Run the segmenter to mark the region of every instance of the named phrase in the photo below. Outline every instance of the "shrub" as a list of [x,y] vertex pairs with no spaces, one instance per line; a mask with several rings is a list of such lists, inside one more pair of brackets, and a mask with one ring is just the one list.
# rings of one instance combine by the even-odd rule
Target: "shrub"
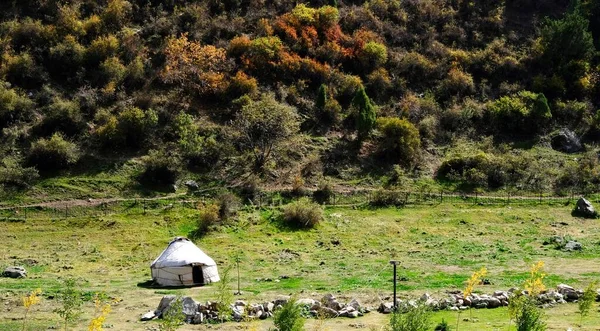
[[72,137],[77,135],[83,131],[85,127],[85,122],[82,116],[79,104],[76,102],[55,97],[47,109],[47,114],[40,125],[37,128],[40,134],[44,135],[48,135],[55,131],[59,131],[67,136]]
[[197,224],[196,236],[201,236],[210,231],[211,227],[215,225],[219,222],[220,218],[220,206],[216,204],[211,204],[204,206],[200,209]]
[[119,137],[127,147],[134,148],[140,147],[146,139],[146,138],[150,136],[151,131],[158,123],[158,116],[154,110],[150,109],[145,110],[135,107],[131,107],[120,112],[117,118],[118,124],[117,126]]
[[219,219],[225,221],[235,215],[241,207],[241,203],[240,198],[235,195],[231,193],[224,193],[217,198],[217,202],[219,207]]
[[274,317],[274,324],[279,331],[300,331],[304,330],[304,325],[305,321],[302,315],[302,306],[296,304],[296,299],[293,295],[280,309],[275,312]]
[[588,315],[597,297],[597,282],[593,282],[588,285],[584,291],[583,296],[579,299],[578,304],[578,311],[580,315],[580,326],[584,317]]
[[34,166],[41,171],[54,171],[61,170],[78,161],[79,157],[79,149],[76,144],[66,140],[63,137],[60,133],[54,133],[50,139],[41,138],[32,144],[27,157],[27,164]]
[[376,68],[382,66],[387,60],[388,55],[386,46],[377,42],[371,41],[366,43],[358,55],[359,60],[361,61],[362,65],[368,68]]
[[405,204],[408,197],[407,193],[399,191],[393,190],[380,189],[372,192],[370,200],[370,205],[376,207],[384,207],[395,206],[397,207],[402,206]]
[[120,83],[124,79],[127,74],[127,69],[121,62],[118,57],[113,57],[106,58],[100,65],[100,69],[102,74],[103,80],[106,83],[111,82]]
[[0,184],[6,186],[10,186],[24,188],[30,186],[39,176],[38,170],[32,167],[22,167],[20,158],[13,156],[5,156],[0,162]]
[[381,118],[378,122],[378,127],[381,134],[381,139],[379,143],[379,148],[387,157],[391,157],[395,162],[399,162],[408,166],[413,166],[418,163],[420,152],[420,138],[418,129],[413,124],[406,120],[397,118]]
[[22,93],[14,89],[9,88],[6,83],[0,81],[0,128],[4,128],[15,122],[20,121],[27,120],[31,117],[34,103]]
[[322,181],[319,185],[318,189],[314,191],[313,195],[313,199],[318,203],[320,204],[324,204],[330,202],[335,193],[333,187],[333,186],[330,182],[326,181]]
[[290,226],[300,228],[313,228],[320,223],[323,218],[323,209],[317,204],[306,198],[303,198],[291,203],[284,207],[283,216],[284,221]]
[[145,167],[138,178],[138,181],[143,184],[163,186],[173,185],[175,182],[179,174],[179,161],[176,156],[164,151],[151,150],[148,154],[141,159]]
[[441,319],[443,320],[435,326],[434,331],[450,331],[451,329],[448,323],[445,319]]
[[86,52],[86,57],[88,61],[92,64],[96,64],[102,61],[107,58],[115,55],[118,50],[120,46],[119,40],[113,35],[99,37],[92,41]]
[[394,312],[391,317],[389,326],[388,326],[387,330],[392,331],[429,331],[432,324],[430,320],[431,316],[430,308],[423,304],[418,304],[417,306],[407,305],[404,312]]

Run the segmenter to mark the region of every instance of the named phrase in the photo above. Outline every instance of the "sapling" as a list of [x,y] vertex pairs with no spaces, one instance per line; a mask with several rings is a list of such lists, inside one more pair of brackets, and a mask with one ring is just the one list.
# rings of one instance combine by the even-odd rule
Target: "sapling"
[[595,302],[597,296],[597,292],[596,290],[597,286],[597,282],[592,282],[584,291],[583,296],[579,299],[578,304],[578,311],[580,315],[580,327],[582,324],[583,318],[588,315],[594,302]]
[[72,278],[64,279],[63,285],[57,295],[58,300],[61,306],[53,311],[63,319],[64,325],[64,331],[68,330],[69,324],[75,321],[81,313],[81,307],[83,303],[81,296],[81,292],[78,287],[77,281]]

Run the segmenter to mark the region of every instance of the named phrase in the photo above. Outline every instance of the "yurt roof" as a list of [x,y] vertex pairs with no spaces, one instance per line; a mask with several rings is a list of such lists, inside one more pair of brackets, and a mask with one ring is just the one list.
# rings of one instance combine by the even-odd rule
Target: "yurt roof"
[[177,237],[171,241],[166,249],[155,259],[151,265],[151,268],[179,267],[183,266],[196,264],[212,266],[217,264],[206,254],[191,241],[189,239],[182,237]]

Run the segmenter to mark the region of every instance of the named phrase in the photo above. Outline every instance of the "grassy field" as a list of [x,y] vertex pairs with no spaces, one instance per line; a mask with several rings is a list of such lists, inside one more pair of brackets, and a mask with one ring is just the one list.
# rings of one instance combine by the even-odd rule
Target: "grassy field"
[[[444,296],[444,291],[463,288],[465,281],[473,271],[486,266],[491,285],[477,287],[479,291],[488,292],[520,285],[527,276],[530,265],[538,260],[546,263],[546,284],[551,287],[563,282],[576,287],[585,287],[589,282],[600,279],[600,229],[596,221],[573,218],[570,214],[571,206],[532,205],[504,207],[441,204],[436,206],[398,209],[365,209],[335,208],[326,210],[326,220],[314,230],[293,230],[280,223],[276,210],[243,211],[238,218],[199,238],[194,241],[218,262],[221,273],[233,265],[234,256],[241,256],[240,270],[241,298],[253,302],[274,298],[278,294],[296,294],[317,299],[330,291],[346,302],[355,297],[373,308],[392,293],[392,270],[388,260],[399,259],[400,297],[409,297],[427,292],[435,296]],[[143,323],[138,321],[140,315],[155,308],[162,296],[171,293],[190,295],[199,301],[215,299],[216,286],[174,290],[145,288],[139,285],[150,278],[149,265],[173,236],[193,234],[198,211],[191,205],[182,204],[174,208],[157,204],[143,216],[138,209],[123,208],[101,217],[73,217],[65,219],[29,220],[22,222],[2,222],[3,238],[0,242],[0,267],[25,264],[30,276],[20,280],[0,278],[0,325],[1,330],[21,329],[23,310],[20,297],[31,289],[42,288],[45,298],[41,305],[34,307],[29,324],[33,331],[59,325],[59,317],[51,311],[57,306],[51,298],[60,286],[61,278],[78,277],[84,291],[90,293],[102,291],[120,299],[106,321],[118,330],[157,328],[157,322]],[[379,330],[387,321],[387,316],[374,313],[355,320],[339,319],[324,322],[310,321],[309,329],[350,329],[357,327]],[[462,322],[460,330],[508,330],[508,319],[506,309],[475,311],[478,322]],[[575,304],[548,310],[550,330],[564,330],[579,323]],[[582,243],[584,248],[582,252],[565,252],[543,242],[553,235],[568,236]],[[242,327],[267,330],[269,322],[253,325],[230,323],[212,328],[227,330]],[[581,329],[597,331],[600,321],[596,307]],[[92,302],[87,302],[77,330],[85,328],[93,310]],[[440,312],[433,317],[456,322],[456,313]],[[236,286],[236,270],[232,269],[231,289]],[[181,329],[202,329],[202,326],[187,326]]]

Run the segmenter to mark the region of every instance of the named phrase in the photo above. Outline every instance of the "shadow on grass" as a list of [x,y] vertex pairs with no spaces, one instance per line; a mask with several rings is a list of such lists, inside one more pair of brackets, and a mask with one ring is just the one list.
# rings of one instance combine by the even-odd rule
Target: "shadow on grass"
[[141,282],[137,284],[137,287],[148,289],[158,289],[173,290],[190,288],[195,287],[201,287],[206,285],[200,285],[180,286],[162,286],[157,284],[152,280],[146,280],[148,281]]

